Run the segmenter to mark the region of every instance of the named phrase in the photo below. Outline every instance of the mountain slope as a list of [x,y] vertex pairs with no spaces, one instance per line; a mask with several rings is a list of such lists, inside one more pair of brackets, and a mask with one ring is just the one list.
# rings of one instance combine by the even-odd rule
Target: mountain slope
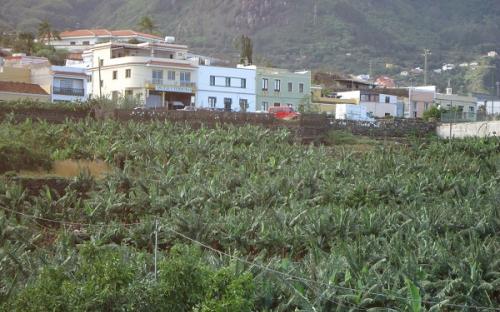
[[134,27],[143,15],[152,15],[163,35],[174,35],[181,41],[190,44],[194,50],[205,53],[235,56],[234,39],[244,33],[254,37],[256,54],[263,56],[274,64],[294,67],[331,68],[367,71],[369,59],[375,64],[394,63],[404,65],[421,63],[421,51],[426,46],[434,51],[430,61],[435,63],[459,61],[489,50],[500,48],[500,0],[367,0],[361,1],[329,0],[151,0],[143,2],[128,0],[1,0],[7,3],[0,8],[0,27],[21,30],[33,30],[41,20],[47,19],[59,29],[91,27]]

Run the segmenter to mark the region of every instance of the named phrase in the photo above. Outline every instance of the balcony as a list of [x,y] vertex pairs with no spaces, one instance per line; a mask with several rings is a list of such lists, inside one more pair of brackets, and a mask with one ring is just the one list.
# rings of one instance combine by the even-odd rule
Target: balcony
[[67,88],[53,87],[53,94],[57,95],[76,96],[84,96],[84,89],[71,88]]
[[158,91],[172,92],[189,93],[194,93],[196,89],[196,83],[192,82],[178,81],[167,80],[161,79],[154,79],[150,80],[146,80],[145,83],[146,88]]

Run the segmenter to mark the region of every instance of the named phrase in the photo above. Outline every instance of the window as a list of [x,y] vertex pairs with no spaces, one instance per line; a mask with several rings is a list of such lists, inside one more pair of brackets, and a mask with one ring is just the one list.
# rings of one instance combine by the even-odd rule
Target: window
[[73,84],[72,80],[68,79],[61,79],[60,82],[60,88],[63,89],[71,89],[73,88]]
[[288,92],[293,92],[293,83],[289,82],[288,85]]
[[117,79],[118,73],[117,71],[113,71],[112,74],[112,79],[115,80]]
[[426,110],[430,109],[429,108],[429,103],[428,102],[424,102],[425,111]]
[[133,97],[133,90],[125,90],[125,97],[129,98],[129,99]]
[[261,110],[264,111],[268,111],[269,107],[269,103],[267,102],[262,102],[262,105]]
[[174,71],[168,71],[168,80],[171,81],[175,81],[176,79],[176,72]]
[[274,83],[274,91],[276,92],[280,92],[281,90],[281,80],[275,80]]
[[301,83],[299,85],[299,91],[300,93],[304,93],[304,85],[305,84]]
[[242,112],[246,112],[249,107],[248,102],[248,100],[246,99],[240,99],[239,101],[240,109]]
[[191,73],[189,72],[181,72],[180,75],[180,79],[181,83],[189,83],[191,80]]
[[131,78],[131,69],[126,69],[125,72],[125,78]]
[[267,91],[268,89],[268,82],[269,82],[267,78],[263,78],[262,81],[262,89],[263,91]]
[[163,84],[163,70],[153,70],[152,73],[152,83],[155,84],[159,84],[159,85]]
[[74,46],[72,45],[76,45],[76,42],[72,41],[71,40],[70,45]]
[[208,101],[210,108],[216,108],[216,106],[217,98],[215,97],[210,97],[209,96]]
[[88,45],[91,43],[88,41],[83,41],[83,45]]
[[387,96],[385,98],[385,103],[390,103],[390,98],[391,97]]
[[230,98],[224,98],[224,110],[229,112],[232,111],[232,107],[231,109],[232,103],[232,99]]
[[210,86],[215,86],[215,76],[210,76]]
[[385,113],[385,117],[389,117],[392,115],[389,113]]
[[472,113],[474,113],[475,112],[475,108],[472,106],[469,107],[469,112]]
[[246,88],[246,79],[241,79],[241,88]]
[[458,110],[459,112],[463,112],[464,108],[464,106],[458,106]]
[[280,103],[274,103],[274,107],[280,107],[281,106]]
[[230,77],[226,77],[225,80],[225,85],[226,87],[230,87],[231,85],[231,79]]

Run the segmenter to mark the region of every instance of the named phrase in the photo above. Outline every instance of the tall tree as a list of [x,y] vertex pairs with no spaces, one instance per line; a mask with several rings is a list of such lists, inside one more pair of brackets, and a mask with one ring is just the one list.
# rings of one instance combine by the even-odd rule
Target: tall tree
[[154,21],[151,17],[147,16],[143,16],[140,21],[139,20],[138,26],[140,30],[150,34],[153,34],[154,32],[157,28]]
[[28,32],[20,32],[18,36],[18,41],[19,43],[18,48],[24,52],[28,55],[30,55],[33,53],[35,45],[35,37],[32,33]]
[[240,62],[243,64],[247,63],[249,64],[253,64],[253,44],[251,38],[247,36],[243,35],[242,35],[238,43],[240,50]]
[[39,24],[38,29],[38,35],[40,39],[46,39],[49,45],[52,39],[60,39],[59,32],[53,29],[51,24],[46,20],[45,20]]

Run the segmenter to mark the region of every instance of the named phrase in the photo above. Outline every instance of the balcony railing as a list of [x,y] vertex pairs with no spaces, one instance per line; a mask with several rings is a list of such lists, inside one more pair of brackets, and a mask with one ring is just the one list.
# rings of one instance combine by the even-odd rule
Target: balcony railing
[[54,87],[53,90],[53,94],[59,95],[76,96],[84,96],[84,89],[70,88],[66,88]]
[[151,79],[153,80],[149,80],[145,81],[146,85],[153,85],[173,87],[181,87],[194,88],[196,87],[196,83],[192,82],[178,81],[159,79]]

